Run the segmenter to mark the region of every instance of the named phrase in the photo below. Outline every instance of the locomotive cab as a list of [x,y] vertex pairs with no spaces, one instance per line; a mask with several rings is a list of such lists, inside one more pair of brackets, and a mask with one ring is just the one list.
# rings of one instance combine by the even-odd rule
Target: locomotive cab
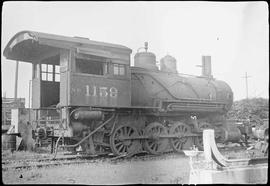
[[78,48],[70,51],[70,65],[71,71],[69,75],[70,87],[71,87],[69,96],[69,100],[65,100],[63,104],[66,105],[66,104],[80,106],[105,107],[130,107],[131,94],[130,93],[130,56],[131,50],[125,50],[118,48],[109,48],[98,46],[93,46],[90,48]]

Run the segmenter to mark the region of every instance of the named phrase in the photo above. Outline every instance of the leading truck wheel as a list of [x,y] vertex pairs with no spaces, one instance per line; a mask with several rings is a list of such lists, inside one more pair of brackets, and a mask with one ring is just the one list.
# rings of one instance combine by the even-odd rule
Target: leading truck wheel
[[129,139],[129,138],[138,136],[138,134],[137,130],[133,126],[127,125],[122,125],[120,126],[114,130],[113,134],[110,137],[110,145],[112,152],[116,155],[125,155],[123,154],[131,155],[135,153],[138,149],[140,146],[140,141],[137,139]]
[[181,122],[177,122],[173,124],[173,125],[170,129],[170,134],[175,135],[177,136],[175,137],[170,139],[170,143],[175,152],[182,152],[183,149],[187,149],[192,145],[189,142],[193,139],[189,137],[185,137],[186,134],[190,134],[191,132],[191,128],[187,125]]
[[160,138],[161,135],[168,135],[167,128],[165,127],[161,124],[157,122],[153,122],[148,125],[145,130],[145,135],[149,138],[145,140],[144,145],[145,149],[152,154],[160,154],[164,152],[168,146],[169,141],[168,138]]

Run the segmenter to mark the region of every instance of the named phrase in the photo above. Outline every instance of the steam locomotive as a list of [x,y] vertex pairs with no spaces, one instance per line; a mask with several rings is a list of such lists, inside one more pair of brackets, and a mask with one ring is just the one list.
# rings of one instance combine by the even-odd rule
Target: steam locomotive
[[132,154],[143,151],[153,154],[159,154],[172,150],[179,152],[195,145],[201,149],[203,147],[202,140],[202,130],[208,128],[214,128],[217,142],[239,141],[243,133],[236,125],[225,119],[225,115],[232,105],[233,99],[233,93],[229,85],[222,81],[214,79],[211,72],[211,56],[202,56],[202,76],[195,76],[177,73],[176,59],[168,55],[160,59],[160,68],[158,67],[155,54],[148,51],[148,43],[145,43],[144,51],[138,51],[134,57],[134,66],[130,66],[130,58],[132,50],[124,46],[95,41],[80,37],[69,37],[31,31],[21,31],[11,38],[4,50],[4,56],[8,59],[32,63],[32,107],[29,116],[29,121],[33,127],[35,134],[35,139],[40,142],[52,139],[52,145],[57,146],[61,141],[62,147],[71,151],[76,151],[80,150],[86,153],[93,154],[114,153],[115,155]]

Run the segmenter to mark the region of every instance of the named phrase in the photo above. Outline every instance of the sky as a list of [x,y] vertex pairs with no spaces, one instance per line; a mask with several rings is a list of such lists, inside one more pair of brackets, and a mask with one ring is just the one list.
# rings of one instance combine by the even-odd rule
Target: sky
[[[124,45],[132,49],[131,61],[133,65],[133,59],[137,49],[144,46],[144,41],[148,42],[149,51],[155,53],[158,62],[162,57],[168,54],[176,58],[178,73],[201,75],[201,55],[210,55],[212,63],[212,73],[214,78],[224,81],[230,85],[234,93],[234,100],[246,99],[246,87],[244,75],[247,71],[248,77],[248,98],[257,97],[269,98],[269,40],[268,3],[263,1],[249,2],[178,2],[174,1],[140,2],[52,2],[4,2],[2,10],[1,76],[2,96],[14,97],[15,67],[15,61],[7,60],[3,55],[3,51],[9,40],[17,33],[23,30],[29,30],[61,35],[86,37],[92,40]],[[29,81],[32,77],[32,67],[30,63],[20,62],[18,78],[18,97],[26,98],[26,107],[28,107],[29,87]]]

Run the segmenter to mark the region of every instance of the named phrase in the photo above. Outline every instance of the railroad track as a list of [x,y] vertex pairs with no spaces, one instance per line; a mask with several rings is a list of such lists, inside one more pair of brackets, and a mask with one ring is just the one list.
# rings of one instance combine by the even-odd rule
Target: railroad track
[[89,163],[93,163],[98,160],[99,161],[100,161],[105,158],[109,158],[109,157],[108,153],[107,155],[93,156],[78,156],[62,157],[53,159],[51,158],[32,159],[16,160],[6,161],[2,161],[2,170],[15,169],[37,168],[52,166],[66,165],[73,164]]
[[[115,163],[123,161],[138,161],[138,160],[142,161],[146,161],[158,158],[161,159],[167,158],[167,157],[172,155],[175,156],[179,155],[185,157],[184,153],[177,153],[170,151],[165,152],[161,155],[156,155],[148,154],[148,153],[144,151],[136,154],[132,156],[129,156],[125,154],[120,156],[114,156],[111,154],[104,154],[96,156],[90,155],[78,155],[59,157],[54,159],[50,158],[33,159],[15,160],[9,160],[3,161],[2,159],[2,171],[5,171],[11,169],[21,169],[38,168],[56,166],[65,165],[78,164],[95,163],[104,161],[108,161],[112,163]],[[236,150],[242,150],[246,148],[240,146],[230,148],[225,146],[220,148],[222,152]]]
[[148,154],[145,152],[141,152],[131,157],[125,155],[119,156],[112,156],[111,154],[107,154],[96,156],[85,156],[63,157],[54,159],[46,158],[39,159],[33,160],[35,159],[16,160],[2,161],[2,171],[5,171],[11,169],[19,169],[38,168],[65,165],[78,164],[95,163],[104,161],[108,161],[112,163],[116,163],[124,161],[128,161],[133,160],[131,161],[141,160],[146,161],[152,159],[165,157],[166,156],[176,154],[172,152],[167,152],[161,155],[156,155]]
[[[17,162],[37,162],[54,161],[67,160],[84,159],[89,159],[94,158],[97,156],[92,156],[90,155],[86,156],[82,155],[66,155],[68,156],[56,158],[52,159],[53,158],[48,158],[32,159],[27,159],[13,160],[9,160],[2,162],[2,166],[4,164],[10,164],[15,162],[19,163]],[[104,155],[99,155],[99,157],[103,157]],[[106,155],[108,154],[104,154]]]

